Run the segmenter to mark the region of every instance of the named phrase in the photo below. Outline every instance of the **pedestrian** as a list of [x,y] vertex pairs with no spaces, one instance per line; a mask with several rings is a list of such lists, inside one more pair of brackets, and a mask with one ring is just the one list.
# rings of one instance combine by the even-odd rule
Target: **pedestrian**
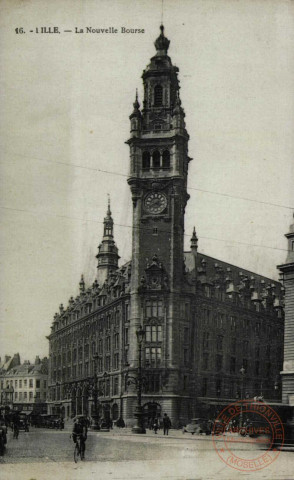
[[158,418],[154,418],[153,429],[155,434],[157,434],[157,431],[159,427]]
[[163,423],[163,429],[164,435],[168,435],[169,430],[171,427],[171,421],[167,414],[165,413],[164,412]]

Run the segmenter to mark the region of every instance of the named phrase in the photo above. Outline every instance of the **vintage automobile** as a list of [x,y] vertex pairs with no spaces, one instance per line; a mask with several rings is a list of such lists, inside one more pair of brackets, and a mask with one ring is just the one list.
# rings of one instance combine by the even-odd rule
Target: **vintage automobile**
[[49,428],[53,428],[62,430],[63,428],[64,430],[64,422],[62,418],[58,415],[51,415],[49,421]]
[[211,432],[211,428],[209,423],[206,419],[202,418],[193,418],[190,423],[183,427],[182,432],[185,433],[198,434],[204,434],[209,435]]
[[29,423],[28,416],[25,414],[20,413],[18,417],[19,419],[18,424],[19,430],[24,430],[25,432],[29,432]]

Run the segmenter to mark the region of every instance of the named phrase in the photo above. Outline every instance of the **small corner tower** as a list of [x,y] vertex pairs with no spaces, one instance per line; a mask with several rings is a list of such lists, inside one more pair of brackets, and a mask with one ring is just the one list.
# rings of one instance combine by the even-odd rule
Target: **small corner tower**
[[104,227],[103,238],[98,248],[98,253],[96,257],[98,259],[97,274],[97,278],[99,285],[103,285],[103,284],[110,274],[114,272],[118,267],[118,259],[119,261],[118,249],[116,246],[113,236],[113,229],[114,223],[111,215],[110,202],[110,198],[108,198],[108,207],[106,216],[104,219]]

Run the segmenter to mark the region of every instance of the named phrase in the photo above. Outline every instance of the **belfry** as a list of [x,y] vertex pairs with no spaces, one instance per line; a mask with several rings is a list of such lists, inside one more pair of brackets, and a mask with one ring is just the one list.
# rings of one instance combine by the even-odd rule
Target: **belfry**
[[57,413],[69,418],[81,413],[95,420],[95,426],[109,424],[111,420],[119,426],[136,426],[134,430],[141,433],[157,418],[160,422],[165,412],[170,417],[173,428],[183,426],[194,417],[213,419],[224,406],[238,398],[254,397],[262,393],[267,400],[278,402],[281,397],[279,383],[282,360],[284,325],[283,297],[284,291],[280,283],[199,252],[196,230],[187,233],[190,240],[190,251],[184,251],[185,211],[189,197],[187,186],[190,158],[188,150],[189,136],[186,129],[185,114],[180,98],[179,69],[173,65],[169,53],[170,43],[162,25],[155,43],[155,53],[142,74],[143,95],[136,93],[130,120],[128,183],[132,199],[132,256],[130,261],[120,266],[118,251],[114,238],[114,225],[109,202],[103,225],[103,237],[98,249],[97,277],[91,285],[86,286],[83,277],[76,297],[71,297],[67,306],[54,315],[49,341],[49,390],[48,413]]

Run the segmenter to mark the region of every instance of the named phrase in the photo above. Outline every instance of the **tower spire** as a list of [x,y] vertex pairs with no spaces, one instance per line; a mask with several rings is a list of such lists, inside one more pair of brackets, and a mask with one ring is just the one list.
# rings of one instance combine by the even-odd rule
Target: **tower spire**
[[195,226],[194,226],[192,235],[191,240],[191,250],[196,250],[197,252],[198,244],[198,236],[197,238],[196,231]]
[[116,246],[113,236],[113,228],[114,224],[111,212],[110,203],[110,196],[108,193],[107,209],[106,216],[104,219],[104,228],[102,241],[98,248],[98,253],[96,257],[98,260],[98,278],[97,278],[99,285],[102,285],[111,273],[113,273],[118,267],[118,259],[119,261],[118,249]]

